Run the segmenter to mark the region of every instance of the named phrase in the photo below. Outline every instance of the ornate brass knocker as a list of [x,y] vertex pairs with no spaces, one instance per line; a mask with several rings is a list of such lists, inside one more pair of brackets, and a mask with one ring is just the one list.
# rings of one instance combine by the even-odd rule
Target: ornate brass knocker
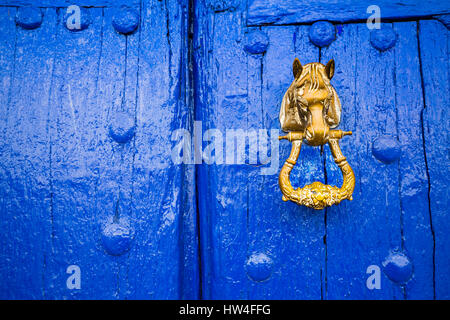
[[[353,134],[339,130],[329,130],[340,124],[341,105],[335,89],[331,86],[330,81],[334,74],[334,60],[330,60],[325,67],[322,63],[310,63],[302,66],[296,57],[293,64],[294,80],[285,94],[282,103],[279,117],[282,130],[289,132],[286,136],[279,137],[279,139],[287,139],[293,144],[289,158],[285,162],[279,174],[279,185],[282,192],[284,201],[290,200],[298,204],[317,209],[322,209],[327,206],[340,203],[344,199],[352,200],[352,195],[355,184],[355,179],[353,171],[343,155],[338,142],[343,136]],[[290,173],[298,159],[303,140],[310,145],[317,146],[328,143],[336,164],[340,167],[343,177],[343,183],[341,188],[316,182],[301,188],[293,189],[290,180]]]

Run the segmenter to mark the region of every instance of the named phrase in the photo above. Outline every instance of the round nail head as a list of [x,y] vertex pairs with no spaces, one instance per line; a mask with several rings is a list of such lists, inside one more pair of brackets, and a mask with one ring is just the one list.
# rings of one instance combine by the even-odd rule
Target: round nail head
[[16,13],[15,20],[16,24],[20,26],[25,29],[29,30],[38,28],[42,23],[43,19],[43,14],[40,8],[27,6],[25,7],[20,7],[18,8]]
[[246,265],[247,274],[253,281],[257,282],[261,282],[269,279],[272,273],[273,265],[273,261],[269,256],[264,253],[253,253],[248,259]]
[[115,13],[113,17],[112,24],[115,30],[120,33],[125,35],[133,33],[137,28],[139,24],[140,16],[135,10],[126,8],[121,8],[123,9],[118,9]]
[[330,45],[336,38],[336,33],[335,26],[331,23],[327,21],[318,21],[311,26],[309,30],[309,37],[311,42],[318,47],[326,47]]
[[370,36],[370,41],[373,47],[382,52],[387,50],[391,48],[395,45],[397,39],[397,35],[394,30],[390,27],[383,27],[380,29],[375,29],[371,31]]

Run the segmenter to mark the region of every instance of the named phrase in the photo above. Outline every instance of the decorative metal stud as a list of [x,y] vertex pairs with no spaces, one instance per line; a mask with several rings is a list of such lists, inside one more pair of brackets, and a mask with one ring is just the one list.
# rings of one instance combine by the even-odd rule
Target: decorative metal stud
[[265,281],[265,280],[269,279],[272,273],[273,265],[273,261],[269,256],[264,253],[253,253],[248,259],[246,264],[246,268],[248,276],[254,281],[259,282]]
[[331,23],[327,21],[318,21],[311,26],[309,30],[309,37],[311,42],[315,45],[319,47],[325,47],[330,45],[334,41],[336,37],[336,33],[335,26]]
[[42,23],[43,19],[43,14],[40,8],[34,7],[26,6],[24,7],[19,7],[17,10],[16,16],[15,18],[16,24],[20,26],[25,29],[29,30],[38,28]]
[[120,255],[128,251],[130,247],[133,237],[133,230],[130,225],[129,221],[124,217],[116,219],[111,217],[107,223],[103,226],[101,234],[102,244],[108,254],[116,256]]
[[266,52],[269,42],[268,36],[265,33],[260,30],[253,30],[248,33],[245,36],[244,49],[247,53],[252,54],[261,54],[265,52]]

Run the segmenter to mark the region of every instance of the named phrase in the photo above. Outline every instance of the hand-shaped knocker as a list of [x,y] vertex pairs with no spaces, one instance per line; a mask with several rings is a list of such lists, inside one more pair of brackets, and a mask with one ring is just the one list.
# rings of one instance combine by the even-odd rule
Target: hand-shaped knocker
[[[279,139],[288,139],[292,144],[291,154],[281,169],[279,177],[279,185],[282,192],[284,201],[290,200],[298,204],[317,209],[322,209],[327,206],[340,203],[344,199],[352,200],[352,195],[355,184],[355,177],[352,169],[341,152],[338,141],[344,136],[353,134],[339,130],[329,130],[339,125],[341,113],[341,105],[335,89],[331,86],[330,81],[334,74],[334,60],[330,60],[325,67],[322,63],[310,63],[303,66],[296,57],[293,64],[294,80],[285,94],[282,103],[279,117],[282,130],[289,132],[286,136],[279,137]],[[341,188],[316,182],[294,190],[290,181],[290,173],[298,159],[303,139],[310,145],[315,146],[323,145],[328,142],[336,164],[340,167],[343,175],[343,183]]]

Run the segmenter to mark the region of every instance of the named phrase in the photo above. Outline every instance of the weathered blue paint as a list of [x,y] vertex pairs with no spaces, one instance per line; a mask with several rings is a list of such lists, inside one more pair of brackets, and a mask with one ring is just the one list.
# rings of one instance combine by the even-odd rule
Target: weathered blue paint
[[[397,299],[402,297],[401,289],[382,279],[381,290],[369,290],[361,279],[367,279],[366,270],[369,265],[381,265],[381,261],[391,249],[401,245],[400,236],[400,211],[397,167],[390,165],[386,166],[373,157],[371,148],[374,141],[382,134],[395,134],[395,119],[396,109],[394,103],[395,96],[394,67],[394,55],[391,51],[381,55],[370,43],[370,33],[365,24],[344,24],[342,35],[328,47],[322,51],[321,62],[334,58],[336,63],[336,70],[333,82],[341,100],[343,113],[340,127],[354,132],[351,138],[342,139],[341,148],[355,172],[356,184],[352,202],[343,202],[338,206],[327,209],[325,221],[326,253],[326,276],[327,280],[325,294],[328,299],[348,298],[367,299]],[[343,179],[326,146],[325,170],[328,183],[339,185]],[[378,94],[382,87],[383,94]],[[349,69],[353,72],[350,76]]]
[[[188,127],[191,111],[187,100],[188,7],[174,2],[147,1],[133,8],[141,13],[140,27],[131,35],[118,34],[111,24],[117,8],[88,8],[92,22],[87,29],[72,33],[66,27],[66,8],[44,8],[42,26],[32,31],[15,25],[14,17],[20,8],[0,6],[2,40],[0,45],[2,86],[1,133],[1,245],[0,297],[10,299],[37,298],[54,299],[199,298],[199,282],[193,168],[173,165],[170,160],[171,133],[175,128]],[[81,289],[68,290],[66,268],[71,265],[77,265],[81,271]]]
[[429,181],[428,191],[429,203],[429,218],[431,222],[431,230],[433,237],[433,261],[435,294],[438,299],[450,299],[449,281],[447,274],[450,261],[450,252],[448,248],[448,231],[450,227],[450,222],[448,218],[449,198],[449,188],[450,180],[448,172],[448,166],[444,165],[450,160],[447,147],[449,139],[444,119],[448,117],[449,102],[444,92],[450,92],[450,86],[448,74],[449,67],[449,31],[440,23],[436,21],[420,21],[419,26],[419,34],[421,66],[424,94],[422,120],[425,152],[428,177]]
[[269,40],[266,34],[260,30],[252,30],[245,35],[244,46],[244,50],[249,53],[252,54],[260,54],[265,53],[269,44]]
[[207,0],[207,3],[208,7],[216,12],[231,11],[233,11],[237,9],[242,2],[241,0]]
[[403,0],[399,1],[379,0],[376,2],[364,0],[326,1],[292,0],[249,0],[247,18],[247,24],[251,26],[272,24],[281,25],[300,23],[310,23],[321,20],[325,20],[337,22],[365,21],[373,12],[367,13],[367,8],[372,5],[376,5],[380,8],[381,14],[381,18],[385,20],[401,20],[414,18],[427,17],[434,15],[446,14],[450,13],[450,3],[446,1],[434,0]]
[[[448,12],[446,3],[410,2],[401,8],[396,4],[380,3],[382,17],[394,20],[371,32],[365,24],[365,2],[322,4],[322,10],[313,10],[314,3],[270,1],[208,0],[186,1],[132,1],[125,8],[113,1],[81,1],[83,28],[76,33],[66,28],[68,1],[38,1],[37,9],[23,8],[32,1],[5,1],[0,6],[0,79],[0,160],[0,299],[176,299],[180,298],[231,299],[449,299],[450,293],[448,234],[448,107],[449,33],[442,14],[438,20],[396,21]],[[171,162],[172,132],[180,127],[194,132],[194,120],[202,121],[201,130],[220,129],[225,134],[227,129],[279,129],[278,114],[282,97],[292,80],[291,63],[296,56],[302,63],[336,61],[336,71],[332,82],[343,104],[341,129],[354,131],[352,136],[342,139],[342,149],[357,177],[354,199],[319,212],[282,201],[276,174],[260,175],[265,163],[178,165]],[[338,186],[343,180],[328,148],[304,147],[290,178],[297,187],[317,180]],[[371,290],[365,285],[370,265],[382,267],[381,288]],[[81,289],[67,289],[67,267],[77,265],[81,272]],[[278,170],[290,152],[290,144],[280,141]],[[316,22],[325,18],[331,21],[360,21],[333,25],[328,22]],[[283,25],[307,21],[310,25]]]
[[17,7],[32,6],[38,6],[44,8],[66,8],[74,4],[79,6],[96,8],[107,7],[115,7],[117,8],[123,6],[138,8],[140,3],[140,0],[79,0],[75,1],[69,0],[2,0],[1,6],[13,6]]
[[445,25],[447,29],[450,29],[450,14],[448,15],[442,15],[434,16],[435,20],[436,19]]
[[31,31],[16,26],[13,20],[17,9],[1,7],[4,41],[0,41],[6,55],[3,59],[7,83],[2,91],[2,108],[1,170],[2,236],[1,297],[10,299],[41,298],[46,273],[43,267],[47,262],[45,252],[51,240],[50,177],[49,146],[48,142],[49,138],[47,126],[48,111],[41,105],[47,105],[51,85],[52,63],[46,60],[54,54],[56,23],[56,13],[44,11],[44,19],[41,27]]

